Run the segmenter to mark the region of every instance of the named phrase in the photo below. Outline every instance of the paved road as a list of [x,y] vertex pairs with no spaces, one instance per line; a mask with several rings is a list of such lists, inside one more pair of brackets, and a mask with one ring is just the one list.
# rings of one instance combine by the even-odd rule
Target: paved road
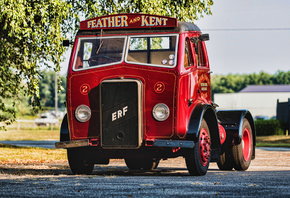
[[47,140],[45,141],[0,141],[1,144],[5,144],[19,146],[29,146],[33,147],[50,148],[55,148],[55,142],[58,142],[56,141],[51,140]]
[[248,171],[243,172],[233,171],[219,171],[215,164],[210,164],[210,169],[206,175],[201,177],[197,177],[189,176],[183,158],[172,159],[161,162],[157,170],[151,172],[129,171],[122,160],[112,160],[109,166],[95,166],[93,174],[88,176],[76,175],[72,175],[68,167],[67,163],[51,164],[16,164],[0,165],[0,197],[191,197],[195,196],[200,197],[290,197],[290,151],[269,151],[257,149],[257,157],[252,163]]

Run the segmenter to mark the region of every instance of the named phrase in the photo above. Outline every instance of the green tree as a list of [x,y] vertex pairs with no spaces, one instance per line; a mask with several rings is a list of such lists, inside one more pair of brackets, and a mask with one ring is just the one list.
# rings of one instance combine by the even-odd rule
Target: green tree
[[256,74],[257,73],[249,74],[240,74],[242,75],[237,74],[233,75],[234,74],[222,75],[213,75],[211,79],[212,83],[211,85],[212,91],[212,96],[216,93],[231,93],[238,92],[249,85],[277,85],[290,84],[290,71],[286,72],[278,70],[274,75],[269,74],[262,71],[260,73]]
[[19,1],[9,0],[0,0],[0,7],[0,82],[0,122],[10,123],[14,120],[16,115],[15,106],[23,94],[31,97],[31,104],[35,107],[39,106],[39,87],[38,82],[41,72],[41,67],[46,66],[46,67],[53,66],[56,71],[59,70],[59,65],[64,49],[61,44],[66,32],[64,26],[69,10],[69,6],[66,2],[57,0],[42,1],[26,0]]
[[[55,77],[56,73],[54,71],[50,70],[50,71],[45,70],[42,72],[42,76],[43,76],[39,81],[39,88],[40,102],[43,107],[54,108],[55,106]],[[60,109],[64,109],[65,107],[64,103],[65,101],[65,89],[60,89],[62,90],[59,90],[57,95],[58,97],[58,106]],[[61,88],[66,87],[66,79],[64,76],[60,76],[61,84]]]
[[67,0],[71,7],[70,21],[73,21],[75,26],[70,26],[73,28],[78,29],[79,22],[80,20],[80,16],[87,18],[92,18],[98,16],[111,14],[122,13],[143,13],[161,15],[165,16],[174,17],[181,21],[193,22],[203,16],[212,14],[210,8],[213,4],[213,0],[77,0],[79,1],[71,0]]
[[290,71],[286,72],[281,71],[277,71],[274,75],[273,78],[273,82],[276,84],[290,84]]
[[80,18],[90,18],[102,15],[120,13],[140,13],[157,14],[167,16],[175,17],[182,21],[190,21],[192,22],[205,14],[211,14],[210,8],[213,4],[213,0],[189,0],[185,1],[167,0],[71,0],[45,0],[41,1],[29,0],[23,0],[19,1],[11,0],[0,0],[0,60],[0,122],[11,123],[16,117],[15,105],[21,95],[29,96],[33,107],[40,107],[39,92],[39,81],[41,74],[41,68],[52,66],[56,72],[59,70],[59,65],[62,56],[65,49],[61,45],[62,41],[68,34],[73,36],[79,25]]

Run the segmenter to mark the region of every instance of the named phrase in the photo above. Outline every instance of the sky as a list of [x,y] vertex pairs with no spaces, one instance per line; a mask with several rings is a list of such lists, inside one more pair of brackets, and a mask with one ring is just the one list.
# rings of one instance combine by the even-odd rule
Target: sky
[[241,74],[258,73],[262,71],[273,74],[279,70],[284,71],[290,71],[290,0],[214,0],[214,4],[212,7],[212,15],[208,15],[201,19],[195,22],[199,26],[203,33],[209,33],[211,41],[207,41],[207,47],[211,69],[216,74]]
[[[272,74],[278,71],[290,71],[290,0],[214,0],[214,4],[211,8],[213,14],[205,16],[194,23],[200,27],[202,33],[209,33],[210,37],[210,41],[206,41],[207,49],[209,57],[211,69],[214,74],[220,74],[225,75],[230,73],[235,74],[243,74],[258,73],[262,71]],[[67,70],[70,51],[67,51],[65,58],[66,59],[61,65],[62,69],[61,73],[65,74]]]

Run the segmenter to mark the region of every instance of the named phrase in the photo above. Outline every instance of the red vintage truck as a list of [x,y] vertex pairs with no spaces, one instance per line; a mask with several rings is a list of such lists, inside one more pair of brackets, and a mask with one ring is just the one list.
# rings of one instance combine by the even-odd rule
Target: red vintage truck
[[160,160],[183,156],[190,175],[205,175],[210,162],[216,162],[221,170],[245,170],[249,167],[251,160],[255,158],[255,128],[253,118],[248,110],[216,111],[217,105],[211,101],[211,89],[209,61],[205,44],[209,38],[209,34],[202,34],[201,30],[193,23],[181,22],[174,18],[147,14],[119,14],[99,17],[80,22],[80,29],[76,36],[68,68],[66,105],[67,113],[62,122],[60,134],[60,142],[56,142],[56,148],[67,148],[68,161],[73,174],[90,174],[93,170],[95,164],[108,164],[110,159],[124,159],[128,168],[134,170],[151,170],[156,168]]

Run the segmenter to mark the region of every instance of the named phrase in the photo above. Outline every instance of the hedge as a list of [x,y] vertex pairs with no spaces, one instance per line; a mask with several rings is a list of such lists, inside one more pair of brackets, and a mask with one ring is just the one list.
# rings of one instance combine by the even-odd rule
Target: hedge
[[278,120],[274,119],[269,119],[271,120],[255,120],[256,134],[257,136],[261,136],[278,135],[283,135],[285,134],[286,124]]

